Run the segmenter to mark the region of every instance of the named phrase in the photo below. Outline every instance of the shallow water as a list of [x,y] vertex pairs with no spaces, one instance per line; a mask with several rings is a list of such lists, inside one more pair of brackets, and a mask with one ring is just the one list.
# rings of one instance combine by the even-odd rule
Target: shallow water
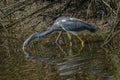
[[[2,43],[3,41],[4,46],[1,46],[1,52],[0,50],[1,55],[0,60],[1,58],[0,71],[0,80],[108,80],[112,77],[113,73],[112,69],[111,68],[112,66],[107,59],[106,55],[105,55],[103,50],[101,50],[99,46],[100,46],[101,42],[92,42],[86,41],[85,46],[85,47],[81,52],[80,49],[80,45],[78,40],[75,40],[77,39],[73,37],[73,43],[72,52],[73,53],[69,54],[70,49],[69,46],[69,40],[65,37],[67,36],[62,36],[62,37],[59,41],[59,42],[66,54],[63,53],[54,42],[53,38],[55,36],[51,36],[53,39],[50,38],[50,37],[37,41],[33,41],[29,47],[28,48],[29,57],[26,58],[21,48],[24,40],[23,38],[15,40],[11,39],[4,39],[2,38],[0,42]],[[76,54],[80,54],[76,56],[74,56]]]

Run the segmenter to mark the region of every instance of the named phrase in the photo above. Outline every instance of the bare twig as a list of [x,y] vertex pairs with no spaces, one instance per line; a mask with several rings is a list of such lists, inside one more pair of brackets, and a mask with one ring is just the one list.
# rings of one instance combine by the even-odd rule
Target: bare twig
[[103,3],[115,14],[117,14],[110,6],[106,1],[102,0]]
[[36,1],[35,0],[31,2],[25,2],[27,3],[23,2],[22,1],[23,4],[16,8],[14,10],[14,7],[12,11],[11,9],[10,12],[9,12],[2,17],[1,19],[5,18],[6,17],[19,10],[20,9],[24,8],[25,7],[30,4],[32,4]]
[[7,12],[8,12],[15,8],[20,7],[18,6],[24,5],[24,4],[27,0],[23,1],[20,1],[16,3],[12,4],[9,6],[5,7],[0,10]]
[[10,24],[5,26],[6,28],[10,28],[11,26],[15,25],[20,22],[23,22],[25,19],[35,15],[36,14],[40,12],[42,13],[42,10],[48,9],[49,7],[59,1],[55,1],[39,9],[28,15],[22,18],[17,20]]
[[104,42],[101,46],[102,47],[110,42],[116,35],[120,33],[120,29],[119,31],[115,32],[114,33],[108,40]]
[[[120,21],[118,18],[119,18],[119,14],[120,8],[118,8],[117,13],[117,14],[114,21],[113,28],[111,30],[110,35],[109,33],[106,39],[102,45],[101,46],[102,48],[112,40],[112,38],[115,38],[113,37],[119,33],[119,31],[117,32],[115,32],[115,30]],[[117,22],[117,20],[118,20],[118,21]]]

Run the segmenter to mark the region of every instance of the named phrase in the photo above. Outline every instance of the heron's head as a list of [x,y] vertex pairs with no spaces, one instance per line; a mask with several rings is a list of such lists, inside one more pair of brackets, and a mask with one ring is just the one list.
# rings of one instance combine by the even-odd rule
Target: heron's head
[[38,33],[36,33],[38,32],[34,33],[24,41],[22,49],[24,50],[22,51],[26,51],[26,47],[28,46],[31,41],[37,38],[38,38]]

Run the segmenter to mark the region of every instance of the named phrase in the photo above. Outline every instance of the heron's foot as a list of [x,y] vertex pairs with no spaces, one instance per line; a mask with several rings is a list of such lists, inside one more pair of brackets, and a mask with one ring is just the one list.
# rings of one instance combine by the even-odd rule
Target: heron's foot
[[82,50],[83,50],[84,46],[85,48],[84,41],[81,39],[80,38],[81,44],[80,52],[77,54],[73,55],[73,57],[76,57],[80,55]]
[[84,42],[85,41],[81,40],[81,47],[80,51],[82,51],[84,47],[85,47]]
[[23,46],[22,49],[24,51],[26,51],[27,47],[26,49],[26,46]]
[[69,56],[73,56],[72,49],[72,41],[70,41],[69,45],[70,47],[69,52]]
[[80,51],[82,51],[85,46],[84,44],[84,40],[83,40],[78,36],[76,37],[80,40],[81,44],[81,48]]
[[69,44],[72,49],[72,42],[70,40],[70,44]]

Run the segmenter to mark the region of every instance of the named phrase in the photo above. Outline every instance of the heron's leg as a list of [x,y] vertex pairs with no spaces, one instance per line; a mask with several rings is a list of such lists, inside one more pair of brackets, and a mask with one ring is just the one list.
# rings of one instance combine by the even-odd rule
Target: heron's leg
[[72,41],[70,40],[72,40],[71,36],[67,31],[67,35],[70,41],[69,45],[72,49]]
[[67,35],[70,41],[69,42],[70,50],[69,51],[69,55],[72,55],[72,39],[70,33],[67,32]]
[[63,31],[60,31],[60,32],[55,41],[56,44],[62,52],[66,54],[66,53],[60,45],[59,46],[58,39],[59,41],[61,34],[62,36]]
[[81,47],[82,45],[81,50],[82,52],[82,48],[83,49],[85,45],[84,44],[84,40],[82,40],[77,34],[77,38],[81,41]]

